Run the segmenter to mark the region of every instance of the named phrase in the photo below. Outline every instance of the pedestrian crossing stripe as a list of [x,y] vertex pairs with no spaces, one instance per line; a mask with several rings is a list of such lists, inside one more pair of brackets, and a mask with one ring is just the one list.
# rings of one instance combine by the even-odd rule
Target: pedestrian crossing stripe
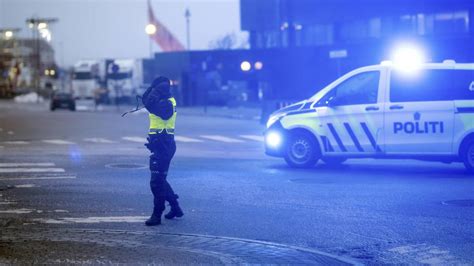
[[3,144],[16,145],[25,145],[30,143],[27,141],[4,141]]
[[66,141],[67,140],[55,139],[52,139],[48,140],[42,140],[42,142],[50,144],[67,145],[75,144],[74,142]]
[[44,172],[59,173],[64,172],[66,171],[62,168],[20,168],[14,167],[16,168],[0,168],[0,173],[37,173]]
[[216,141],[224,142],[229,143],[241,143],[245,141],[237,139],[236,139],[223,136],[217,135],[201,135],[200,137],[207,139],[208,139]]
[[86,138],[83,140],[87,142],[100,143],[106,143],[108,144],[113,143],[117,143],[114,141],[103,138]]
[[53,163],[0,163],[0,167],[52,167],[56,165]]
[[52,175],[45,175],[43,176],[28,176],[10,177],[0,176],[0,180],[48,180],[67,179],[76,179],[76,176],[74,175],[60,175],[56,176]]
[[122,137],[123,140],[125,140],[133,142],[144,143],[148,142],[146,138],[142,137],[135,137],[131,136],[133,137],[127,136],[129,137]]
[[175,140],[179,142],[186,142],[195,143],[204,142],[201,140],[187,137],[179,136],[175,136]]
[[264,141],[264,137],[263,136],[255,135],[240,135],[241,138],[248,139],[256,141],[262,142]]

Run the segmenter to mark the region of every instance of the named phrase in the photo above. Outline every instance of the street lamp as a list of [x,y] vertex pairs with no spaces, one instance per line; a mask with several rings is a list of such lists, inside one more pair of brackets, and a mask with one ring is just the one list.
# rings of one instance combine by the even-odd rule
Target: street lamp
[[[48,42],[51,41],[51,33],[48,28],[48,24],[56,23],[59,20],[56,18],[41,18],[33,17],[27,19],[26,22],[29,28],[32,29],[33,34],[33,38],[35,42],[35,51],[36,59],[35,57],[36,64],[35,79],[35,86],[39,96],[40,85],[41,66],[40,47],[40,37],[45,38]],[[37,98],[39,102],[39,97]]]
[[152,36],[157,33],[157,28],[154,24],[150,23],[146,25],[145,30],[146,34],[149,35],[149,47],[150,57],[153,57],[152,44]]
[[9,39],[13,37],[13,32],[11,31],[5,31],[5,35],[4,33],[6,39],[8,40]]

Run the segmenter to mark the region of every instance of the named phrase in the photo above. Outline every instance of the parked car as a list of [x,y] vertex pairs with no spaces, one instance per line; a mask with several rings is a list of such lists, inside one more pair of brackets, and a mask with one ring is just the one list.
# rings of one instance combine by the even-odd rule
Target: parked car
[[53,111],[58,108],[62,108],[72,110],[70,111],[75,111],[76,109],[75,101],[73,96],[72,93],[64,92],[54,92],[51,99],[50,110]]

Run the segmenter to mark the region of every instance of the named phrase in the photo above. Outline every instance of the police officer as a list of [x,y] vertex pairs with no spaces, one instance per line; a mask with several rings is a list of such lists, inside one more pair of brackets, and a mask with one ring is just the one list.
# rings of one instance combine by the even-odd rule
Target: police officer
[[149,163],[151,174],[150,186],[154,197],[154,206],[152,216],[144,223],[148,226],[152,226],[161,224],[161,216],[165,208],[165,201],[169,202],[171,209],[165,218],[170,219],[177,217],[181,217],[184,215],[177,201],[178,197],[166,179],[170,163],[176,151],[176,146],[174,138],[174,132],[176,116],[176,101],[172,96],[170,90],[170,80],[165,77],[158,77],[153,81],[151,85],[143,95],[142,100],[144,105],[149,112],[150,127],[149,128],[148,143],[144,145],[150,150],[151,154]]

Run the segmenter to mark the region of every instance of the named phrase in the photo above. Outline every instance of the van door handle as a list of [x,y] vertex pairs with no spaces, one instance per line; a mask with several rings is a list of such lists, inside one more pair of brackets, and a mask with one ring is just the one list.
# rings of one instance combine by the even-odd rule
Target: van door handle
[[370,107],[366,107],[365,110],[368,111],[378,111],[379,109],[379,107],[377,106],[368,106]]
[[400,110],[404,108],[402,105],[393,105],[388,108],[391,110]]

